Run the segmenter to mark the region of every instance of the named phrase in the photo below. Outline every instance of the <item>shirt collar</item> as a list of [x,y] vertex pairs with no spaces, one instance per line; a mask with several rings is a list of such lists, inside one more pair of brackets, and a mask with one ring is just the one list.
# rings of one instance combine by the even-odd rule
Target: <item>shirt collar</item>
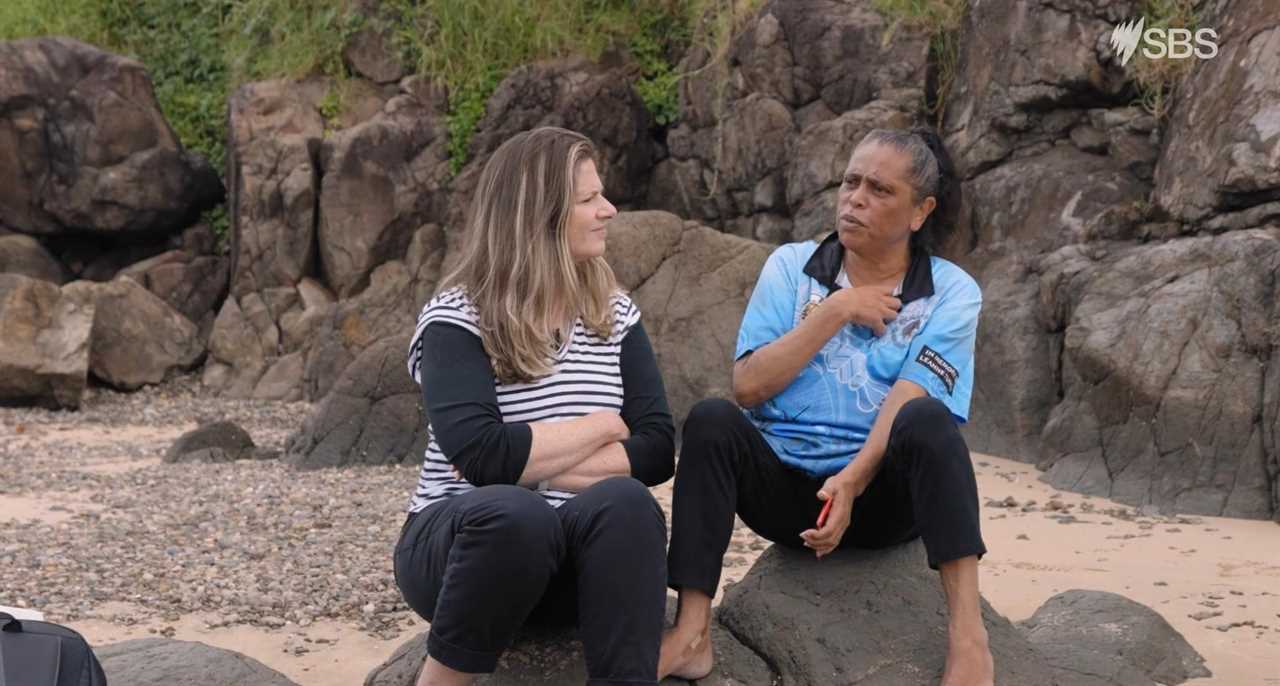
[[[823,239],[804,267],[803,272],[825,286],[831,291],[839,290],[840,286],[836,284],[836,279],[841,269],[845,250],[838,238],[838,230]],[[932,265],[929,255],[924,250],[914,250],[908,270],[903,281],[903,289],[899,297],[903,305],[918,299],[934,295],[934,286],[932,276]]]

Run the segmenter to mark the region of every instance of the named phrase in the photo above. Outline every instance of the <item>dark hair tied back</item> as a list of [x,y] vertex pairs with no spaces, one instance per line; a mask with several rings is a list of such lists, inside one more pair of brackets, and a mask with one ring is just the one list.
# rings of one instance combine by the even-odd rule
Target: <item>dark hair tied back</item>
[[917,201],[932,194],[936,201],[936,206],[919,230],[911,236],[912,251],[922,250],[930,254],[937,252],[944,246],[956,228],[962,199],[961,188],[953,162],[941,138],[935,130],[929,127],[918,127],[910,130],[924,142],[937,164],[936,186],[931,189],[916,189],[920,191]]

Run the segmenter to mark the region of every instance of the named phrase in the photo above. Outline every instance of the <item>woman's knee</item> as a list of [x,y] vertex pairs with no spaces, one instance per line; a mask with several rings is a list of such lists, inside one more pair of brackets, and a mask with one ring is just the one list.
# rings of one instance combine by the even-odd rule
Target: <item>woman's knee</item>
[[909,401],[901,407],[893,423],[893,428],[895,432],[900,430],[915,433],[930,433],[955,427],[955,420],[946,405],[936,398],[929,396],[923,396]]
[[686,419],[683,430],[683,440],[686,445],[691,441],[708,440],[722,440],[731,433],[727,429],[745,421],[742,411],[731,401],[721,398],[707,398],[696,403],[690,411]]
[[891,428],[891,441],[896,449],[914,452],[924,452],[941,456],[952,455],[968,458],[968,451],[956,421],[949,408],[941,401],[930,395],[910,400],[900,408]]
[[665,513],[651,491],[642,482],[630,477],[620,476],[606,479],[592,488],[593,494],[602,505],[597,512],[603,519],[602,524],[613,531],[623,532],[627,535],[637,535],[645,530],[659,532],[664,544],[666,528]]
[[558,546],[562,537],[560,522],[553,508],[536,492],[515,485],[493,485],[478,489],[476,493],[483,493],[484,499],[466,510],[461,522],[464,529],[493,537],[495,544],[523,549],[549,545]]

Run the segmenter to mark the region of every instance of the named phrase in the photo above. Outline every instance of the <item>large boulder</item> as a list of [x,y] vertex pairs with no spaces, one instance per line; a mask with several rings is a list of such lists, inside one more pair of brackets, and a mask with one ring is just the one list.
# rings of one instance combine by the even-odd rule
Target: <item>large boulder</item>
[[[411,265],[397,260],[385,263],[371,273],[369,286],[357,297],[339,301],[328,309],[315,326],[312,343],[306,348],[301,383],[302,395],[310,400],[318,400],[326,396],[342,377],[346,368],[374,344],[412,331],[418,311],[429,297],[423,290],[433,289],[438,272],[427,268],[415,272],[411,253]],[[444,241],[443,233],[435,230],[433,240]],[[432,253],[438,261],[443,256],[441,251]],[[427,279],[425,285],[420,277]]]
[[0,405],[40,405],[53,408],[78,408],[88,378],[91,334],[93,330],[95,303],[67,296],[56,285],[16,274],[0,274]]
[[[902,686],[937,684],[943,671],[947,644],[947,607],[938,575],[928,569],[923,544],[918,541],[880,551],[840,550],[818,562],[811,552],[773,546],[764,552],[741,582],[727,590],[717,613],[717,621],[779,671],[782,683],[799,686],[839,684]],[[1001,685],[1053,685],[1047,664],[1021,633],[983,600],[982,611]]]
[[1182,222],[1205,222],[1215,231],[1259,226],[1280,216],[1280,17],[1273,2],[1254,0],[1246,2],[1209,2],[1199,26],[1216,29],[1219,53],[1211,59],[1194,59],[1191,73],[1179,86],[1156,176],[1155,203]]
[[318,107],[329,87],[324,82],[308,81],[297,83],[271,81],[246,84],[232,94],[228,103],[228,200],[232,224],[231,293],[237,297],[271,287],[294,286],[314,268],[320,166],[318,157],[325,126]]
[[726,234],[692,222],[683,222],[665,212],[622,213],[610,223],[609,255],[625,287],[634,289],[633,295],[641,310],[643,322],[655,349],[671,408],[679,423],[697,401],[707,397],[732,397],[732,366],[738,328],[748,300],[772,246]]
[[20,232],[38,235],[172,233],[223,198],[223,188],[215,171],[201,158],[186,152],[165,120],[157,104],[149,77],[141,63],[67,38],[42,38],[0,42],[0,167],[0,222]]
[[1037,271],[1042,253],[1062,247],[1105,238],[1126,237],[1133,234],[1139,205],[1144,202],[1149,187],[1113,157],[1085,152],[1071,145],[1057,145],[1039,154],[1013,158],[964,183],[965,201],[959,228],[948,254],[980,282],[984,298],[975,353],[976,371],[971,423],[965,428],[973,449],[1033,461],[1039,455],[1039,440],[1050,407],[1058,401],[1060,389],[1053,362],[1056,338],[1040,313]]
[[411,330],[382,339],[365,350],[347,367],[332,389],[299,430],[287,440],[285,461],[302,468],[334,467],[355,464],[377,465],[419,462],[426,448],[426,433],[421,406],[421,391],[406,371],[405,364]]
[[449,272],[458,257],[475,188],[488,157],[514,134],[541,126],[557,126],[580,132],[593,141],[607,198],[623,209],[643,202],[653,166],[660,150],[650,133],[652,118],[632,84],[635,76],[634,66],[613,63],[597,64],[578,56],[535,63],[516,68],[504,78],[486,104],[484,117],[478,123],[467,150],[467,162],[449,184],[448,214],[433,221],[445,228],[448,250],[444,270]]
[[1086,108],[1127,106],[1133,99],[1133,87],[1108,42],[1114,24],[1142,12],[1138,0],[1104,3],[1087,0],[996,0],[971,5],[961,28],[959,64],[946,102],[945,127],[948,145],[963,175],[972,177],[1025,150],[1035,152],[1069,137],[1075,127],[1088,123]]
[[1039,276],[1035,271],[1039,260],[1011,254],[991,261],[970,273],[983,287],[983,301],[975,348],[976,371],[969,420],[962,428],[968,447],[978,452],[1015,457],[1024,461],[1035,461],[1041,455],[1041,434],[1051,410],[1059,400],[1056,364],[1062,336],[1047,330],[1040,317]]
[[1081,0],[992,1],[970,6],[961,28],[959,63],[945,103],[944,135],[963,183],[964,200],[957,232],[943,254],[965,268],[983,288],[984,305],[979,323],[974,394],[966,436],[974,449],[1034,462],[1042,453],[1042,433],[1051,408],[1060,401],[1062,389],[1057,360],[1063,336],[1042,310],[1039,283],[1042,256],[1065,246],[1104,240],[1149,238],[1147,203],[1159,142],[1155,119],[1132,105],[1134,86],[1108,42],[1112,26],[1140,9],[1134,1],[1104,4]]
[[109,683],[124,686],[171,686],[175,684],[206,684],[212,686],[239,684],[252,684],[256,686],[297,686],[294,682],[258,661],[244,655],[202,643],[158,638],[128,640],[96,648],[95,653],[101,662]]
[[62,287],[65,295],[93,305],[94,314],[90,358],[90,370],[95,377],[121,390],[134,390],[143,385],[161,382],[173,373],[190,369],[201,360],[205,351],[199,339],[197,327],[158,297],[128,278],[120,278],[107,283],[77,281]]
[[[560,686],[576,686],[587,681],[587,676],[581,643],[576,631],[572,628],[526,627],[503,655],[495,672],[476,681],[487,686],[522,686],[526,684],[541,684]],[[711,674],[697,682],[725,686],[751,686],[777,684],[777,674],[763,659],[741,643],[720,624],[712,624],[712,639],[717,651],[717,663]],[[406,641],[383,663],[371,671],[364,681],[364,686],[413,686],[418,671],[426,658],[428,632],[423,632]],[[668,597],[667,620],[670,625],[674,620],[676,605],[674,597]],[[667,686],[690,683],[682,679],[668,678],[660,682]]]
[[1101,591],[1071,590],[1052,596],[1027,620],[1018,624],[1031,643],[1036,647],[1052,667],[1054,675],[1062,686],[1174,686],[1190,679],[1212,676],[1201,657],[1182,635],[1154,610],[1116,594]]
[[67,278],[66,268],[55,258],[33,237],[17,234],[12,235],[0,235],[0,273],[14,273],[60,285],[66,282]]
[[645,197],[649,175],[657,153],[656,146],[649,134],[652,118],[632,85],[633,69],[624,65],[598,64],[577,57],[532,64],[517,68],[500,83],[486,105],[485,116],[478,124],[468,150],[469,163],[453,184],[452,208],[447,225],[451,228],[459,228],[480,170],[490,154],[515,133],[541,126],[558,126],[582,133],[593,141],[599,154],[605,195],[616,204],[628,205]]
[[132,279],[163,300],[189,320],[198,325],[206,337],[216,315],[218,306],[227,294],[229,271],[229,262],[225,257],[205,255],[198,256],[181,249],[168,251],[129,266],[119,274]]
[[441,109],[432,109],[433,104],[406,93],[389,100],[383,112],[367,121],[335,133],[324,140],[320,153],[322,180],[319,200],[318,247],[319,266],[325,283],[342,299],[356,294],[368,286],[370,273],[379,265],[404,255],[418,228],[444,217],[448,199],[444,189],[449,177],[447,122]]
[[1274,417],[1277,394],[1266,374],[1280,334],[1274,327],[1280,259],[1279,227],[1173,240],[1152,245],[1074,246],[1064,248],[1047,259],[1041,279],[1042,308],[1052,329],[1064,331],[1059,366],[1063,397],[1051,412],[1043,434],[1045,479],[1054,485],[1137,505],[1151,504],[1170,511],[1237,517],[1271,518],[1275,513],[1277,444],[1261,417]]
[[891,22],[863,0],[810,0],[806,2],[768,2],[734,39],[724,60],[697,45],[683,59],[680,70],[691,75],[680,82],[682,120],[666,134],[669,156],[656,166],[648,197],[648,207],[667,210],[741,236],[775,243],[811,237],[829,227],[834,213],[833,191],[855,142],[870,128],[907,126],[917,120],[923,103],[929,39],[919,30],[895,25],[893,41],[883,40]]
[[251,397],[258,383],[266,372],[270,362],[280,354],[280,332],[271,315],[266,302],[258,293],[250,293],[239,299],[228,297],[224,302],[215,320],[208,342],[208,355],[202,379],[204,385],[227,396],[244,398]]

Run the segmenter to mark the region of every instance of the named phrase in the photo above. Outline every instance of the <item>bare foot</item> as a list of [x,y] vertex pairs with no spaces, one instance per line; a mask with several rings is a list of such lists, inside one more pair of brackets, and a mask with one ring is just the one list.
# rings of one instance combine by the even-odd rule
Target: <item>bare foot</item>
[[658,675],[659,680],[669,676],[690,680],[704,679],[711,671],[714,663],[712,648],[708,630],[697,634],[672,629],[664,634],[660,652]]
[[983,636],[976,640],[950,640],[942,682],[942,686],[994,686],[994,663],[984,631]]

